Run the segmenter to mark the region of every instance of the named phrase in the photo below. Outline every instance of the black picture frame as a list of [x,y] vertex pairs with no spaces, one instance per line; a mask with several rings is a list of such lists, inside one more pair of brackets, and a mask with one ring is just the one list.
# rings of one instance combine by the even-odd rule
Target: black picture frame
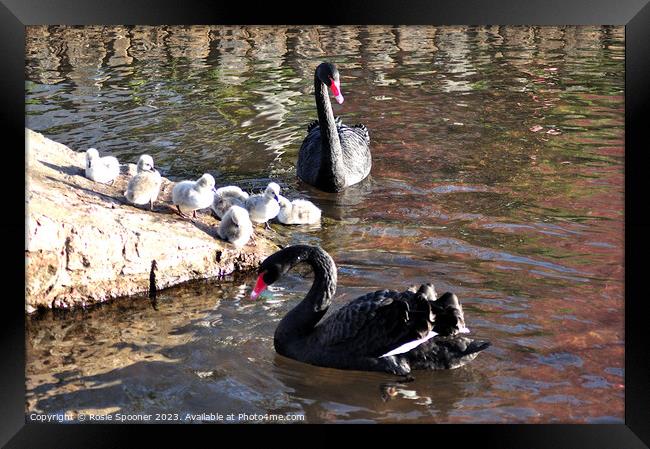
[[[650,103],[650,0],[537,0],[524,2],[519,0],[362,1],[328,5],[325,1],[311,3],[309,9],[299,5],[282,6],[276,1],[217,2],[196,0],[175,1],[73,0],[0,0],[0,83],[2,119],[7,155],[24,161],[16,149],[24,144],[24,90],[25,26],[40,24],[147,24],[151,25],[198,24],[384,24],[481,25],[504,24],[537,25],[624,25],[626,30],[625,151],[625,425],[468,425],[376,426],[372,427],[330,426],[325,430],[320,426],[256,426],[253,433],[245,425],[219,426],[217,432],[238,438],[273,433],[276,441],[311,442],[316,438],[305,439],[305,432],[319,433],[318,442],[339,442],[341,433],[378,438],[395,438],[402,444],[440,445],[443,439],[451,439],[455,447],[474,446],[508,448],[647,448],[650,443],[650,354],[642,283],[648,271],[643,259],[649,248],[650,219],[644,213],[649,203],[644,194],[645,171],[649,168],[647,120]],[[4,315],[6,319],[2,329],[2,381],[0,385],[0,443],[12,447],[130,447],[136,444],[133,434],[143,432],[150,436],[170,436],[169,426],[105,425],[73,425],[25,423],[24,327],[25,323],[24,303],[17,301],[24,269],[20,262],[13,262],[24,242],[25,223],[15,211],[23,203],[19,195],[4,204],[10,209],[0,221],[7,260],[4,274],[14,288],[6,292]],[[192,442],[214,430],[214,426],[191,426]],[[24,173],[15,169],[14,175],[20,180]]]

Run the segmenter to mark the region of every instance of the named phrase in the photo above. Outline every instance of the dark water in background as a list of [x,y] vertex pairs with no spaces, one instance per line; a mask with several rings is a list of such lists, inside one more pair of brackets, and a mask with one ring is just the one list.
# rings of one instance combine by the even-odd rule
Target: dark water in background
[[[283,242],[321,244],[340,267],[335,307],[369,291],[434,281],[438,291],[453,290],[463,302],[471,334],[494,343],[469,366],[446,372],[416,372],[416,381],[399,385],[392,376],[324,369],[288,360],[273,353],[272,337],[277,321],[303,297],[311,283],[308,273],[291,274],[256,304],[249,300],[252,275],[198,283],[162,291],[156,311],[146,298],[121,300],[87,311],[44,315],[27,321],[27,411],[51,412],[305,413],[307,422],[623,422],[624,328],[623,295],[624,29],[620,27],[216,27],[93,27],[81,28],[33,27],[27,31],[27,126],[82,152],[92,145],[127,162],[146,152],[152,155],[163,174],[176,180],[211,172],[219,185],[235,182],[247,189],[260,189],[271,179],[278,180],[289,197],[306,196],[322,208],[326,217],[320,229],[276,228]],[[364,122],[370,130],[374,166],[369,180],[341,195],[324,194],[297,182],[294,166],[307,123],[316,117],[312,83],[314,67],[325,58],[339,64],[344,104],[333,108],[348,123]]]

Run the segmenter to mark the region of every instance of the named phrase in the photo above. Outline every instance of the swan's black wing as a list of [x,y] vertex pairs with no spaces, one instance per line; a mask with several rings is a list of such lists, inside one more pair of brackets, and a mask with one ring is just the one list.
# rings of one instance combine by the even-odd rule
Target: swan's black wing
[[[339,135],[344,139],[350,138],[356,141],[358,136],[365,145],[366,146],[370,144],[370,138],[368,130],[366,126],[362,124],[357,124],[350,126],[343,124],[340,115],[335,118],[335,123],[339,131]],[[319,120],[314,120],[307,125],[307,129],[308,135],[305,140],[309,140],[320,139]],[[362,142],[355,142],[355,145],[362,145]],[[313,136],[309,136],[313,131],[316,131]]]
[[357,140],[353,137],[350,137],[350,132],[354,134],[362,139],[363,143],[359,142],[354,144],[361,146],[365,143],[365,147],[370,144],[370,138],[368,130],[366,126],[362,124],[356,124],[351,126],[343,124],[340,116],[335,117],[335,122],[338,128],[341,138],[344,139],[351,138]]
[[[458,297],[454,293],[447,292],[438,298],[434,285],[430,283],[426,283],[421,285],[417,291],[425,297],[430,303],[431,311],[435,315],[433,331],[442,336],[451,336],[459,334],[465,326],[464,313]],[[408,290],[415,291],[415,286]]]
[[464,315],[462,307],[456,295],[448,291],[435,301],[430,302],[432,311],[435,315],[435,320],[433,330],[438,334],[442,336],[448,336],[457,335],[465,325]]
[[368,130],[366,126],[362,124],[356,124],[351,127],[354,132],[355,132],[363,138],[367,145],[371,144],[370,143],[370,138]]
[[[310,122],[307,127],[308,135],[314,128],[319,126],[319,121],[317,120],[313,120],[315,121]],[[337,127],[338,128],[339,128],[346,125],[343,125],[342,120],[340,116],[336,116],[335,119],[335,123]]]
[[372,357],[378,357],[406,343],[426,336],[433,326],[429,301],[422,295],[410,291],[402,292],[382,290],[359,297],[335,312],[315,328],[315,334],[318,344],[330,351],[340,351],[352,355]]
[[343,161],[348,170],[346,176],[346,180],[349,185],[355,184],[366,178],[371,171],[372,161],[369,145],[369,138],[367,130],[363,127],[352,127],[345,125],[339,126],[339,135],[343,152]]
[[369,145],[370,140],[367,129],[362,124],[351,127],[342,123],[340,117],[336,117],[335,121],[337,126],[343,154],[343,170],[335,175],[339,178],[336,188],[328,184],[322,184],[322,175],[329,179],[330,174],[321,174],[321,132],[319,122],[316,120],[310,123],[307,128],[308,132],[300,147],[297,165],[297,173],[298,177],[309,184],[314,185],[322,189],[340,189],[342,184],[349,186],[357,183],[366,178],[371,171],[372,161]]

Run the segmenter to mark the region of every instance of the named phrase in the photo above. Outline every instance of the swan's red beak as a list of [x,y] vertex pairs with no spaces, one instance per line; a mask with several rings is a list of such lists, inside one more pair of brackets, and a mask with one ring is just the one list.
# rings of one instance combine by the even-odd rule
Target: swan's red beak
[[331,80],[330,87],[332,93],[339,104],[341,104],[344,102],[344,98],[340,90],[340,82],[336,81],[332,78],[329,79]]
[[267,286],[263,279],[264,273],[261,273],[258,278],[255,286],[251,294],[251,299],[255,300]]

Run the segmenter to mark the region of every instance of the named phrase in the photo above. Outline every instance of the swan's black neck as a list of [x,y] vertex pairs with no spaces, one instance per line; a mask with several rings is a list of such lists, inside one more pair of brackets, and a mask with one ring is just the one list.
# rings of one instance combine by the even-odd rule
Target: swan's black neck
[[320,248],[306,245],[298,245],[291,248],[285,263],[289,268],[300,262],[305,262],[313,268],[314,280],[313,285],[303,300],[286,315],[280,322],[275,333],[275,348],[280,353],[286,353],[286,345],[292,341],[307,336],[321,319],[331,304],[331,300],[336,290],[337,278],[336,267],[330,256]]
[[321,157],[319,175],[319,185],[331,186],[332,190],[336,191],[344,187],[344,180],[340,175],[344,170],[342,156],[342,149],[337,127],[335,121],[333,112],[326,85],[315,74],[314,81],[315,95],[321,138]]

